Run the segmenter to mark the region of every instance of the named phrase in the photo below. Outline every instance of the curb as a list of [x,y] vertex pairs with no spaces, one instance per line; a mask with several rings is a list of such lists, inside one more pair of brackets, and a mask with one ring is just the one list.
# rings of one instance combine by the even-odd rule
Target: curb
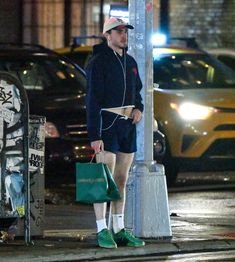
[[[87,243],[71,240],[74,242],[66,243],[60,240],[60,244],[54,245],[53,246],[53,241],[50,241],[52,244],[46,244],[46,240],[40,241],[34,246],[23,247],[22,245],[20,249],[10,251],[7,247],[6,252],[1,252],[1,262],[15,262],[17,256],[17,261],[32,262],[46,261],[50,262],[54,261],[70,261],[93,260],[104,258],[113,258],[132,257],[148,255],[161,255],[165,254],[170,255],[194,252],[218,251],[227,250],[235,250],[235,240],[230,240],[226,239],[220,240],[213,240],[174,242],[170,242],[152,243],[158,240],[146,240],[147,244],[145,247],[138,248],[120,247],[118,249],[110,250],[99,248],[91,248]],[[92,241],[92,246],[94,246],[93,239]]]

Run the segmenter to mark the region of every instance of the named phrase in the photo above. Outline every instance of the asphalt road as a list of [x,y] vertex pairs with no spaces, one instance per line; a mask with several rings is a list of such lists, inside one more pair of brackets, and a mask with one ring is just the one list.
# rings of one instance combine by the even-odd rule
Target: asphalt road
[[168,262],[172,261],[177,262],[224,262],[235,261],[235,251],[220,251],[216,252],[212,251],[214,252],[199,252],[187,254],[168,255],[158,256],[160,255],[139,256],[135,257],[119,258],[105,259],[99,260],[99,262],[130,262],[134,261],[135,262]]
[[[169,208],[171,216],[171,225],[175,243],[185,242],[194,240],[199,243],[205,241],[211,240],[213,245],[214,239],[220,239],[226,242],[235,239],[235,193],[234,188],[208,190],[202,189],[190,190],[190,186],[183,188],[186,190],[179,192],[169,192]],[[80,229],[84,231],[84,235],[92,233],[95,239],[95,219],[92,205],[82,205],[78,204],[73,201],[66,204],[59,204],[60,195],[57,192],[57,204],[49,203],[46,205],[45,228],[46,232],[51,232],[61,230],[61,234],[72,234]],[[161,254],[137,255],[133,254],[129,257],[122,256],[122,258],[112,257],[99,259],[99,261],[110,261],[114,262],[123,261],[173,261],[184,262],[217,261],[221,262],[228,261],[235,261],[235,250],[222,250],[224,251],[215,250],[208,252],[207,248],[202,246],[200,250],[191,249],[173,254]],[[94,241],[90,247],[94,247],[95,243]],[[150,239],[148,245],[153,244]],[[61,192],[63,196],[65,192]]]

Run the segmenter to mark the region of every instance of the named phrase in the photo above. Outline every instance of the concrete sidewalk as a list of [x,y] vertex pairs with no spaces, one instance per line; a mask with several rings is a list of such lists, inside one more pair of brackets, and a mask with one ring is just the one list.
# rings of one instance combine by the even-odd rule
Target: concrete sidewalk
[[96,239],[95,222],[92,206],[80,205],[46,205],[46,212],[44,237],[38,238],[31,237],[35,245],[25,246],[23,239],[17,239],[7,244],[0,244],[0,261],[22,261],[26,262],[41,261],[94,261],[97,259],[108,259],[120,257],[132,257],[150,255],[177,254],[181,253],[209,251],[235,250],[235,233],[235,225],[227,224],[223,222],[223,218],[212,219],[208,218],[204,219],[196,216],[194,218],[180,217],[176,214],[172,214],[171,219],[171,223],[173,235],[172,239],[146,239],[146,246],[141,248],[133,248],[121,247],[109,250],[97,247]]

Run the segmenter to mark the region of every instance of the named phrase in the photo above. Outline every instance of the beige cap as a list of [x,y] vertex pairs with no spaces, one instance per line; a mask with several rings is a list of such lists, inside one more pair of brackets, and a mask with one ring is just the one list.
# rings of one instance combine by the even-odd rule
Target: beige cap
[[103,29],[103,33],[104,33],[112,29],[120,26],[125,27],[129,29],[133,29],[135,28],[131,25],[123,21],[122,19],[114,17],[111,17],[107,19],[104,24]]

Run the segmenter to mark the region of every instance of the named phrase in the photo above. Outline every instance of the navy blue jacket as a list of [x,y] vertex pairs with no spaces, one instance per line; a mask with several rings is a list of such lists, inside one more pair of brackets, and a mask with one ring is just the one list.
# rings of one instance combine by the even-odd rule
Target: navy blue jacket
[[[137,64],[133,57],[127,54],[123,55],[122,57],[118,55],[104,43],[100,45],[94,46],[93,55],[88,64],[86,69],[87,77],[87,95],[86,99],[87,119],[87,124],[88,134],[90,141],[101,140],[102,118],[102,114],[101,109],[104,108],[117,107],[129,105],[133,105],[142,112],[143,108],[142,99],[140,93],[142,86],[142,84],[139,76]],[[124,68],[124,64],[126,64],[126,71]],[[111,118],[110,122],[116,117],[114,115],[112,120]],[[105,123],[109,125],[110,123]],[[126,74],[124,74],[125,70]]]

